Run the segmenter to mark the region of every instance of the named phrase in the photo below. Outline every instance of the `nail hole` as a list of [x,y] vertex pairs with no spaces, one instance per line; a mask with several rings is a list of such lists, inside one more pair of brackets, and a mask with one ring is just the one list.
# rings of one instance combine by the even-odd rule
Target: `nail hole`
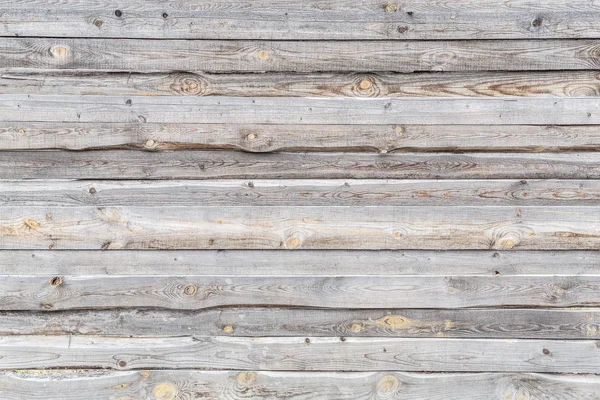
[[91,194],[95,194],[96,193],[96,189],[92,187],[92,188],[89,189],[89,193]]
[[310,344],[310,342],[311,342],[309,338],[306,338],[305,341],[306,344]]
[[162,13],[162,18],[166,18],[164,19],[168,18],[168,14],[165,12],[166,13]]
[[117,9],[116,11],[115,9],[115,14],[117,17],[121,17],[122,15],[122,11]]
[[543,350],[543,354],[548,355],[550,355],[550,351],[548,349],[544,348]]
[[62,284],[63,283],[63,279],[61,277],[57,276],[49,280],[50,285],[53,286],[58,286]]
[[119,367],[124,367],[128,364],[124,361],[122,360],[118,362]]

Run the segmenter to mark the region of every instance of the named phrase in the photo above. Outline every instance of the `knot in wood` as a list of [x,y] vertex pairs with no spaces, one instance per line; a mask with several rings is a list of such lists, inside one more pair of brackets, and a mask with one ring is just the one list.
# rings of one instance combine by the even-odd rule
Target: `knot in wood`
[[260,50],[258,53],[258,56],[259,60],[264,61],[265,61],[269,60],[270,56],[268,51],[264,50]]
[[56,286],[60,286],[63,282],[63,280],[61,277],[57,276],[52,278],[48,281],[50,285],[56,287]]
[[228,333],[233,333],[234,329],[232,325],[227,325],[223,327],[223,332]]
[[195,285],[191,284],[186,286],[185,286],[183,291],[185,295],[191,296],[195,295],[197,292],[197,288]]

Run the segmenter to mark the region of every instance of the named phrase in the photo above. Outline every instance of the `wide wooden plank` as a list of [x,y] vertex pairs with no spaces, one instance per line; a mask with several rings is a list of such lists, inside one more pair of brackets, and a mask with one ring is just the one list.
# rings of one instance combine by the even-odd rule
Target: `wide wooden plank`
[[218,207],[227,206],[427,206],[449,205],[487,206],[491,205],[526,206],[544,205],[559,206],[600,206],[600,181],[596,180],[343,180],[283,180],[252,180],[122,181],[0,181],[0,206],[41,206],[68,207],[86,205],[101,207],[136,206],[195,206],[199,204]]
[[9,311],[0,312],[1,323],[0,335],[89,335],[145,337],[160,337],[192,335],[258,337],[270,336],[351,337],[409,337],[420,338],[443,337],[454,338],[545,339],[600,339],[600,309],[593,308],[579,309],[401,309],[362,310],[358,309],[322,309],[243,307],[229,307],[216,309],[198,310],[168,310],[152,309],[90,310],[39,312]]
[[129,96],[167,96],[171,95],[192,96],[277,97],[350,97],[363,98],[478,97],[598,97],[600,93],[600,82],[598,71],[467,72],[460,72],[407,74],[386,72],[376,73],[355,72],[351,73],[287,73],[249,74],[227,74],[176,72],[152,73],[125,73],[96,71],[12,69],[0,72],[0,88],[3,94],[84,95]]
[[258,249],[427,249],[438,250],[461,249],[506,249],[539,250],[565,249],[594,250],[600,248],[600,214],[597,207],[467,207],[432,206],[428,207],[311,207],[185,207],[169,207],[126,206],[118,207],[81,206],[77,207],[38,207],[4,206],[0,215],[0,249]]
[[51,276],[74,275],[95,275],[120,276],[124,274],[140,276],[202,275],[287,276],[332,276],[433,275],[437,276],[460,275],[478,276],[535,275],[594,275],[598,274],[599,251],[516,251],[508,252],[486,251],[424,251],[420,250],[394,251],[322,251],[304,250],[300,252],[253,250],[156,251],[149,252],[124,250],[116,252],[84,251],[48,251],[3,250],[0,260],[0,275],[37,275]]
[[[584,276],[493,276],[336,276],[300,277],[292,276],[258,277],[241,275],[197,276],[151,276],[123,275],[115,276],[81,275],[45,276],[40,274],[33,276],[4,276],[0,285],[0,310],[67,310],[72,309],[153,308],[195,310],[218,307],[270,305],[274,306],[371,309],[380,308],[457,308],[517,306],[522,307],[599,307],[600,275]],[[399,324],[405,323],[402,319],[393,317],[392,322],[396,319]]]
[[69,368],[145,369],[152,368],[175,369],[220,369],[306,371],[387,371],[391,369],[401,371],[462,372],[477,370],[484,372],[533,372],[596,373],[600,365],[599,349],[595,340],[566,341],[550,340],[449,339],[343,338],[315,338],[293,337],[251,338],[217,337],[131,338],[97,337],[67,336],[53,337],[51,341],[45,336],[3,336],[0,341],[0,369]]
[[[133,1],[128,4],[109,4],[86,1],[64,2],[37,1],[24,3],[29,7],[9,3],[3,7],[1,35],[19,37],[77,37],[231,39],[272,39],[276,40],[323,39],[359,40],[370,39],[411,40],[436,39],[507,39],[600,38],[600,28],[597,23],[599,10],[586,7],[581,0],[569,9],[564,2],[557,7],[560,11],[537,4],[526,8],[514,8],[498,2],[494,6],[471,3],[459,9],[434,2],[424,2],[420,4],[385,2],[371,2],[367,4],[352,1],[347,5],[315,3],[298,5],[288,1],[280,1],[276,4],[220,3],[198,3],[187,5],[169,3],[149,5],[142,1]],[[423,8],[427,3],[431,7]]]
[[554,153],[523,154],[519,153],[480,154],[408,153],[389,154],[277,153],[267,155],[222,151],[134,152],[124,150],[111,150],[74,153],[53,151],[3,152],[0,158],[0,179],[174,179],[406,179],[600,179],[600,153],[592,152],[558,154]]
[[4,400],[72,400],[84,397],[90,400],[104,400],[108,398],[135,399],[196,399],[200,394],[201,398],[254,399],[292,399],[297,400],[320,399],[340,400],[350,398],[359,400],[386,399],[442,400],[478,400],[484,397],[491,400],[502,400],[524,398],[563,400],[577,399],[584,400],[595,400],[600,387],[600,378],[596,375],[570,375],[527,373],[465,373],[439,374],[405,373],[393,371],[373,372],[320,373],[315,372],[229,371],[156,370],[136,372],[130,371],[47,370],[21,370],[0,373],[0,384]]
[[219,124],[223,122],[241,124],[341,124],[372,125],[407,124],[448,125],[455,124],[468,125],[481,124],[504,125],[587,125],[600,124],[600,98],[512,98],[508,99],[494,98],[483,101],[471,98],[388,99],[312,98],[272,98],[268,97],[246,98],[221,96],[213,97],[165,96],[140,96],[133,98],[114,96],[0,95],[0,120],[7,122],[62,122],[75,123],[82,122],[139,123],[186,123]]
[[329,151],[362,152],[525,152],[600,151],[600,129],[595,125],[568,126],[498,125],[273,125],[247,124],[159,124],[129,123],[80,123],[24,122],[0,123],[0,150],[67,149],[72,150],[107,149],[140,149],[154,151],[200,149],[228,149],[252,152],[272,152],[276,151],[297,152]]
[[318,41],[318,52],[313,41],[258,41],[214,40],[193,41],[183,40],[85,39],[4,38],[0,42],[0,68],[85,69],[123,71],[175,71],[236,72],[292,71],[301,72],[334,71],[396,71],[401,72],[430,71],[579,70],[599,68],[600,58],[596,41],[588,39],[574,40],[551,40],[529,41],[525,40],[463,41]]

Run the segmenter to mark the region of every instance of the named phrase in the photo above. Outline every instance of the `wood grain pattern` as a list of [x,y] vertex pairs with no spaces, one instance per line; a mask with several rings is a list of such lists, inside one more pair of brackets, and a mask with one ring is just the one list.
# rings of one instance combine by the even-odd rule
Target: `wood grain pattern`
[[331,250],[325,251],[303,250],[299,252],[256,250],[233,250],[163,251],[157,250],[150,252],[121,250],[117,252],[80,251],[48,251],[3,250],[0,260],[0,275],[95,275],[118,276],[125,274],[140,276],[207,275],[282,276],[365,276],[432,275],[436,276],[459,275],[479,276],[536,275],[597,275],[600,254],[596,251],[513,251],[509,252],[487,251],[426,251],[422,250],[390,251],[341,251]]
[[429,207],[272,207],[266,208],[244,207],[175,207],[49,207],[3,207],[0,216],[0,249],[255,249],[427,249],[438,250],[461,249],[505,249],[542,250],[563,249],[596,250],[600,245],[600,215],[595,207],[501,207],[491,206],[486,208],[433,206]]
[[128,71],[257,72],[379,71],[413,72],[418,71],[445,71],[566,70],[576,70],[597,69],[600,64],[600,50],[596,41],[588,39],[576,40],[557,40],[431,41],[320,41],[317,52],[314,43],[303,41],[254,41],[216,40],[188,41],[182,40],[86,39],[1,38],[0,43],[1,68],[30,68]]
[[381,154],[292,153],[254,154],[226,151],[133,152],[125,150],[108,150],[77,153],[52,151],[4,152],[0,158],[0,179],[109,179],[113,180],[130,179],[256,179],[596,179],[600,178],[600,152],[591,152],[555,154],[551,153],[523,154],[519,153],[477,154],[411,153]]
[[61,368],[99,368],[129,370],[154,368],[165,369],[223,369],[296,371],[389,371],[467,372],[476,369],[482,372],[536,372],[595,373],[600,366],[599,349],[595,340],[566,341],[562,340],[528,340],[471,339],[349,338],[342,340],[338,337],[330,338],[279,337],[265,338],[209,337],[202,336],[166,338],[126,338],[67,336],[53,337],[51,342],[44,336],[4,336],[0,342],[0,369]]
[[60,207],[83,206],[109,207],[130,206],[196,206],[200,204],[217,207],[228,206],[435,206],[443,205],[488,206],[600,206],[600,181],[594,180],[366,180],[319,180],[283,179],[279,180],[243,180],[129,181],[0,181],[0,206],[47,206]]
[[33,150],[56,149],[79,150],[102,149],[139,149],[151,151],[200,149],[219,150],[226,149],[253,152],[312,152],[316,151],[375,152],[545,152],[600,151],[600,129],[595,125],[570,126],[496,125],[271,125],[249,124],[154,124],[132,123],[62,123],[24,122],[0,123],[0,150]]
[[462,125],[492,124],[497,125],[600,125],[600,98],[492,98],[485,101],[469,98],[387,99],[311,98],[272,98],[268,97],[252,98],[231,97],[143,96],[132,98],[101,96],[0,95],[0,119],[6,122],[66,122],[71,123],[88,122],[123,123],[184,123],[219,124],[224,122],[242,124],[274,124],[305,125],[343,124],[368,125],[415,124],[442,125],[457,124],[459,118]]
[[600,93],[600,76],[597,71],[468,72],[427,73],[409,74],[385,72],[321,73],[224,74],[183,72],[159,73],[127,73],[95,71],[65,70],[13,69],[0,72],[0,88],[3,94],[67,95],[142,96],[223,96],[246,97],[327,97],[386,98],[471,97],[482,98],[497,97],[598,97]]
[[[245,306],[274,306],[371,309],[394,308],[543,307],[600,307],[597,293],[600,288],[600,276],[509,276],[495,275],[485,276],[385,276],[253,277],[240,274],[217,276],[178,276],[174,274],[167,276],[145,276],[129,275],[111,276],[83,275],[46,276],[39,274],[35,276],[4,276],[0,286],[0,310],[31,311],[44,310],[148,308],[195,310],[218,307]],[[391,317],[392,323],[411,324],[400,317]],[[452,325],[454,321],[443,321],[442,324]]]
[[8,311],[0,312],[1,324],[0,335],[64,335],[152,337],[161,337],[194,335],[248,337],[288,336],[321,337],[335,336],[346,337],[481,338],[516,339],[600,339],[600,313],[598,308],[574,309],[392,309],[371,310],[279,308],[275,307],[229,307],[225,308],[198,310],[177,310],[143,309],[54,311],[50,312]]
[[320,399],[340,400],[350,398],[361,400],[384,399],[447,400],[477,400],[483,398],[494,400],[517,399],[521,397],[542,398],[550,400],[594,400],[600,387],[597,375],[571,375],[528,373],[462,373],[442,374],[406,373],[394,371],[376,372],[317,373],[313,372],[229,371],[154,370],[137,372],[131,371],[49,370],[21,370],[0,373],[0,384],[4,389],[3,394],[6,400],[67,400],[80,399],[83,392],[89,400],[104,400],[108,398],[158,399],[195,399],[199,397],[210,399],[292,399],[297,400]]

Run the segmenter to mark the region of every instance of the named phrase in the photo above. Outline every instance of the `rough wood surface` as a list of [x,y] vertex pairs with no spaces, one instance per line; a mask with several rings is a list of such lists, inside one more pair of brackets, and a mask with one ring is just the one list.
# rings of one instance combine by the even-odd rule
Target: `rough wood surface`
[[522,339],[518,340],[429,338],[425,339],[397,338],[356,338],[324,337],[315,338],[293,337],[248,338],[242,337],[209,337],[203,336],[163,338],[128,338],[69,336],[53,337],[51,341],[46,336],[3,336],[0,341],[0,369],[63,368],[150,369],[224,369],[296,371],[389,371],[469,372],[475,370],[483,372],[533,372],[596,373],[600,367],[599,349],[596,340],[581,340],[575,341]]
[[5,122],[0,124],[0,150],[30,150],[59,149],[78,150],[101,149],[140,149],[152,151],[200,149],[228,149],[252,152],[271,152],[278,151],[295,152],[332,151],[355,152],[539,152],[600,151],[600,128],[594,125],[571,126],[495,125],[271,125],[249,124],[154,124],[132,123],[95,123]]
[[481,338],[516,339],[600,339],[600,309],[468,309],[390,309],[372,310],[276,308],[255,307],[251,308],[229,307],[225,308],[195,311],[183,310],[98,310],[40,312],[0,311],[1,324],[0,335],[87,335],[151,337],[185,336],[189,335],[265,337],[270,336],[350,337]]
[[476,154],[414,153],[380,154],[293,153],[253,154],[228,151],[133,152],[125,150],[111,150],[74,153],[53,151],[3,152],[0,158],[0,179],[109,179],[113,180],[132,179],[343,179],[600,179],[600,152],[567,153],[562,154],[548,153],[524,154],[520,153]]
[[39,371],[22,370],[0,373],[0,386],[4,388],[3,397],[7,400],[69,400],[80,399],[83,392],[88,400],[123,399],[194,399],[198,398],[215,399],[290,399],[299,400],[318,399],[341,400],[350,398],[360,400],[386,399],[443,400],[479,400],[483,397],[492,400],[501,400],[525,398],[556,400],[595,400],[600,389],[600,379],[595,375],[570,375],[527,373],[451,373],[439,374],[407,373],[393,371],[332,373],[253,371],[217,371],[165,370],[140,371],[43,370]]
[[0,249],[263,249],[430,249],[434,250],[493,249],[545,250],[562,249],[596,250],[600,245],[600,215],[595,207],[504,207],[490,206],[485,208],[464,206],[398,207],[285,207],[275,206],[267,208],[243,207],[174,207],[97,207],[93,206],[63,207],[38,207],[4,206],[0,215]]
[[101,207],[136,206],[196,206],[200,204],[217,207],[228,206],[431,206],[445,205],[486,206],[596,206],[600,205],[600,181],[596,180],[367,180],[319,180],[283,179],[279,180],[247,180],[121,181],[0,181],[0,206],[39,206],[68,207],[86,205]]
[[306,250],[294,252],[255,250],[247,251],[242,250],[160,251],[145,252],[124,250],[116,252],[82,251],[47,251],[3,250],[0,260],[0,275],[102,275],[117,276],[128,274],[140,276],[199,275],[234,275],[239,274],[247,276],[328,276],[433,275],[437,276],[458,275],[480,276],[503,275],[597,275],[600,253],[596,251],[515,251],[509,252],[487,251],[424,251],[420,250],[394,251],[318,251]]
[[400,72],[435,71],[575,70],[596,69],[600,66],[600,54],[596,41],[588,39],[574,40],[506,40],[482,41],[478,40],[438,41],[319,41],[318,46],[309,41],[271,41],[215,40],[188,41],[184,40],[86,39],[4,38],[0,40],[0,68],[24,68],[106,70],[118,71],[261,72],[291,71],[298,72],[341,71],[396,71]]
[[149,370],[140,372],[128,371],[52,370],[0,372],[0,386],[4,388],[3,395],[5,400],[69,400],[80,399],[83,392],[88,400],[123,399],[194,399],[198,398],[215,399],[290,399],[299,400],[318,399],[341,400],[350,398],[360,400],[386,399],[443,400],[479,400],[483,398],[494,400],[529,398],[555,400],[595,400],[600,389],[600,379],[595,375],[570,375],[527,373],[448,373],[440,374],[406,373],[393,371],[377,372],[316,373],[310,372],[236,371]]
[[193,96],[278,97],[346,97],[369,98],[472,97],[481,98],[496,97],[600,97],[600,79],[597,71],[541,71],[519,72],[461,72],[408,74],[384,72],[380,73],[359,72],[349,73],[309,73],[223,74],[182,72],[160,73],[109,73],[100,71],[17,69],[0,72],[0,88],[3,94],[84,95],[129,96],[166,96],[170,95]]
[[224,122],[240,124],[287,124],[291,125],[340,124],[373,125],[410,124],[446,125],[451,124],[475,125],[480,124],[505,125],[589,125],[600,124],[600,98],[492,98],[485,101],[472,98],[384,99],[320,98],[272,97],[249,98],[221,96],[213,97],[167,96],[140,96],[133,98],[113,96],[0,95],[0,120],[7,122],[62,122],[77,123],[81,122],[130,123],[176,123],[220,124]]

